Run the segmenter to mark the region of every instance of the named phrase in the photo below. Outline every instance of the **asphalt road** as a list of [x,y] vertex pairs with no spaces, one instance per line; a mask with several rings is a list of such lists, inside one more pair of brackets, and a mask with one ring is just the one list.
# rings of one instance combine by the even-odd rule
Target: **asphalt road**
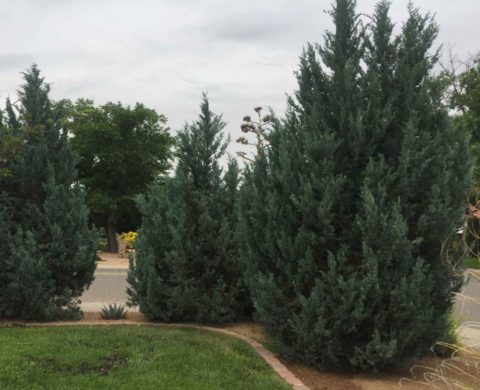
[[[128,285],[126,278],[128,269],[97,269],[95,275],[95,279],[88,290],[84,293],[81,299],[84,310],[94,310],[100,308],[107,303],[126,303],[128,299],[126,291]],[[476,303],[471,300],[472,297],[480,301],[480,280],[470,276],[469,284],[463,289],[463,296],[458,296],[456,300],[455,313],[460,323],[472,321],[480,323],[480,302]]]
[[[126,292],[128,285],[126,280],[128,269],[98,269],[95,273],[95,279],[88,290],[81,297],[82,302],[81,307],[84,312],[100,312],[104,305],[110,303],[125,304],[129,298]],[[480,327],[471,324],[475,322],[480,325],[480,273],[479,278],[471,277],[468,283],[457,297],[455,307],[455,313],[458,325],[465,324],[460,330],[460,334],[464,342],[468,345],[480,345]],[[139,308],[130,308],[130,310],[136,311]],[[476,299],[476,302],[471,299]]]
[[92,283],[87,291],[81,297],[83,311],[100,310],[106,303],[126,303],[128,299],[128,296],[126,292],[128,285],[126,278],[128,270],[126,269],[98,269],[95,273],[95,279]]
[[456,300],[455,312],[458,320],[460,323],[471,322],[476,322],[480,323],[480,282],[479,278],[476,278],[470,275],[470,279],[468,283]]

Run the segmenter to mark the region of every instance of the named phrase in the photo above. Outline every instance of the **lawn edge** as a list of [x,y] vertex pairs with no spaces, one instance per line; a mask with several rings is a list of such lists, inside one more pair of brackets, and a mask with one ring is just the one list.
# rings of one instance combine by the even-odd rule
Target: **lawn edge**
[[209,331],[224,334],[241,340],[249,345],[277,374],[295,390],[310,390],[310,388],[306,385],[291,371],[270,351],[261,344],[249,337],[232,330],[192,324],[177,324],[145,322],[141,322],[125,321],[84,321],[78,322],[74,321],[56,322],[44,322],[46,323],[31,322],[21,323],[17,322],[9,324],[7,323],[2,324],[0,327],[18,326],[27,327],[50,327],[73,326],[150,326],[166,328],[184,328]]

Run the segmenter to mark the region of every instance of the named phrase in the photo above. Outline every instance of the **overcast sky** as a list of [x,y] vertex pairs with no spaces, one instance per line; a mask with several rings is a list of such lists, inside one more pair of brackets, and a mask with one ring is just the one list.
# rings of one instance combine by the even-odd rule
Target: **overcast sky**
[[[52,86],[52,98],[90,98],[100,105],[110,100],[130,104],[139,101],[167,116],[169,125],[174,130],[197,117],[202,90],[208,92],[213,111],[223,113],[233,140],[238,136],[242,117],[258,105],[270,106],[281,114],[285,107],[285,96],[296,88],[294,74],[303,45],[307,42],[321,42],[324,31],[332,26],[324,10],[330,8],[331,0],[271,0],[257,1],[184,0],[0,0],[0,97],[13,96],[21,81],[20,72],[32,63],[37,63]],[[450,48],[462,59],[480,50],[480,0],[418,0],[414,3],[425,11],[433,11],[441,28],[438,43]],[[398,25],[405,19],[408,0],[393,0],[391,16]],[[363,13],[371,13],[375,0],[358,0],[358,10]],[[238,148],[232,145],[231,152]]]

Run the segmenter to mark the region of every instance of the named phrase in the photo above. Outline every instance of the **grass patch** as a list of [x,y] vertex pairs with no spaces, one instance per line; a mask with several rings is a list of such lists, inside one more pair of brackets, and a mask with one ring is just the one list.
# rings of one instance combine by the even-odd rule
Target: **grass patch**
[[285,389],[289,388],[248,345],[231,337],[210,332],[190,329],[172,329],[147,326],[85,327],[11,328],[0,329],[0,389],[7,389],[130,389],[134,388],[145,389]]
[[463,261],[463,265],[465,268],[472,269],[480,269],[480,261],[478,258],[470,257],[466,257]]

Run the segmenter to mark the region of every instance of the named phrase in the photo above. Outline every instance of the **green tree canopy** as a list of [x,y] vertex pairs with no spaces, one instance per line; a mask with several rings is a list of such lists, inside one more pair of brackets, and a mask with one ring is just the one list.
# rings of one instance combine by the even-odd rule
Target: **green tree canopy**
[[21,139],[18,135],[16,130],[11,128],[6,125],[4,117],[4,113],[0,109],[0,176],[5,176],[10,175],[10,170],[6,167],[13,158],[21,145]]
[[170,149],[174,140],[170,137],[165,117],[139,103],[132,108],[123,106],[119,103],[110,103],[97,107],[90,100],[79,100],[72,108],[71,126],[74,136],[71,141],[74,148],[81,158],[78,168],[80,181],[87,191],[87,201],[92,213],[94,223],[105,228],[110,251],[117,252],[116,237],[118,219],[134,206],[134,197],[145,191],[151,182],[169,169]]
[[474,180],[477,187],[480,182],[480,53],[467,67],[463,72],[456,74],[454,69],[449,69],[446,74],[447,79],[451,86],[449,97],[452,108],[455,109],[454,118],[454,122],[457,127],[468,130],[471,134],[471,146],[472,152],[476,160]]
[[410,4],[408,18],[396,36],[393,32],[393,24],[388,16],[389,1],[380,1],[368,26],[363,27],[354,0],[337,0],[331,12],[335,27],[333,32],[326,32],[322,45],[308,45],[301,57],[298,73],[298,91],[290,98],[286,119],[277,125],[268,137],[269,145],[247,169],[241,196],[240,240],[247,280],[258,319],[264,323],[282,353],[320,367],[355,368],[379,368],[427,351],[448,332],[453,293],[459,286],[458,280],[442,255],[442,245],[461,223],[464,210],[464,197],[469,185],[470,164],[467,135],[453,129],[443,98],[443,85],[432,72],[439,54],[431,48],[439,30],[430,15],[423,15]]

